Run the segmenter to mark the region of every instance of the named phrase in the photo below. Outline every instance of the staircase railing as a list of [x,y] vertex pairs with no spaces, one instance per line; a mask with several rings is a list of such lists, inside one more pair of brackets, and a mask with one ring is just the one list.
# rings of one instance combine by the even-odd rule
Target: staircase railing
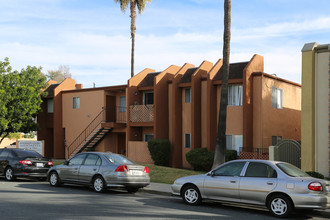
[[103,122],[105,122],[105,114],[106,110],[104,107],[102,110],[93,120],[86,128],[84,131],[82,131],[80,135],[68,146],[67,151],[67,157],[70,157],[73,152],[85,141],[86,141],[87,137]]

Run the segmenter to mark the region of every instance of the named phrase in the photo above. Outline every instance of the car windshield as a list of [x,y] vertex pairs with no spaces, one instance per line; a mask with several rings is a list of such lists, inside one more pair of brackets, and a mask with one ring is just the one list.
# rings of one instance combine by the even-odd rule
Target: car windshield
[[116,164],[135,164],[134,162],[127,158],[127,157],[116,154],[104,154],[104,155],[111,163]]
[[309,175],[298,168],[290,164],[286,163],[279,163],[277,164],[276,164],[283,172],[292,177],[309,177]]
[[30,157],[39,158],[44,157],[38,153],[34,151],[22,150],[17,149],[14,151],[17,156],[21,158],[26,157]]

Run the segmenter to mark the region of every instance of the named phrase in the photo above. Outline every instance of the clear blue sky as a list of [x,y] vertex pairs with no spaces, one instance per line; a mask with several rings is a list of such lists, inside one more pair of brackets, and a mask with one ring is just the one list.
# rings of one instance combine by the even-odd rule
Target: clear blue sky
[[[83,83],[85,88],[92,87],[94,82],[97,87],[125,84],[130,76],[130,25],[129,10],[124,14],[113,0],[0,0],[0,61],[8,56],[14,69],[20,69],[30,65],[43,67],[43,71],[58,69],[59,65],[69,65],[73,78],[79,83]],[[308,0],[232,0],[232,19],[231,62],[237,62],[248,61],[255,53],[264,56],[266,72],[301,84],[301,50],[304,44],[310,42],[315,42],[322,44],[330,43],[330,0],[324,0],[313,1]],[[173,64],[181,66],[185,63],[190,63],[198,66],[205,60],[215,63],[222,55],[223,15],[223,0],[153,0],[151,4],[147,5],[144,13],[137,18],[135,69],[136,74],[146,68],[150,68],[161,71]]]

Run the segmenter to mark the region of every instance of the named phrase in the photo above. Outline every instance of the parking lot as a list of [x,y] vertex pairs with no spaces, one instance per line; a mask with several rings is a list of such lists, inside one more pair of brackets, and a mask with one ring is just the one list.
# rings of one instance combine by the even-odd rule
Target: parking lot
[[[260,208],[251,208],[240,206],[209,202],[204,203],[199,207],[185,205],[179,197],[154,194],[141,190],[135,194],[130,194],[125,191],[115,190],[109,190],[104,194],[92,192],[94,191],[87,187],[79,187],[66,185],[62,187],[52,187],[46,182],[40,182],[35,180],[25,179],[19,179],[14,182],[6,182],[4,178],[0,178],[0,206],[1,214],[0,219],[219,219],[223,218],[240,219],[276,219],[271,217],[266,209]],[[330,219],[330,211],[301,211],[293,213],[289,219]]]

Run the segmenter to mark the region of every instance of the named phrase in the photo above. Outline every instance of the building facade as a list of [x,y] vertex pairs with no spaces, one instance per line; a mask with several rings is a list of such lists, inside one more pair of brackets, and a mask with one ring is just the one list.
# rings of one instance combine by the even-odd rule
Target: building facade
[[326,176],[330,176],[330,114],[330,48],[330,44],[323,45],[319,45],[316,43],[306,43],[302,50],[302,82],[303,86],[302,95],[302,141],[301,145],[302,151],[302,169],[306,171],[316,171],[321,173]]
[[[152,162],[147,147],[147,141],[151,139],[170,139],[172,150],[171,163],[173,167],[180,167],[191,168],[184,155],[191,150],[203,147],[214,151],[216,139],[222,75],[222,59],[214,64],[205,60],[198,66],[187,63],[182,66],[173,65],[160,72],[150,69],[145,69],[130,79],[127,85],[89,89],[75,89],[61,92],[62,116],[61,126],[64,137],[58,142],[65,142],[63,157],[70,157],[80,150],[82,145],[91,146],[95,142],[95,150],[121,153],[124,149],[128,157],[138,162]],[[301,103],[301,85],[264,73],[263,57],[255,54],[250,61],[230,64],[228,105],[227,110],[227,148],[242,151],[252,151],[256,149],[266,149],[281,139],[292,139],[300,141]],[[89,125],[103,108],[108,109],[115,104],[121,110],[125,109],[125,120],[120,122],[116,119],[118,112],[114,110],[108,111],[107,115],[99,125],[104,130],[108,129],[100,140],[90,141],[90,135],[74,148],[72,144]],[[80,102],[79,109],[74,109],[74,103],[79,98]],[[97,129],[91,133],[101,131]],[[52,139],[58,139],[54,135]]]

